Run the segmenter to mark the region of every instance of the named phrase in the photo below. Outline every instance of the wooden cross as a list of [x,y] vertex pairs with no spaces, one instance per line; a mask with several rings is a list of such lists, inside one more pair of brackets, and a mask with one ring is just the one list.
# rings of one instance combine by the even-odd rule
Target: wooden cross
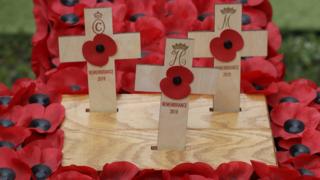
[[88,68],[88,72],[90,107],[90,111],[97,112],[117,112],[115,76],[115,59],[122,59],[141,58],[140,33],[113,34],[112,17],[112,8],[92,8],[90,9],[85,9],[85,36],[77,36],[59,37],[59,46],[60,58],[62,63],[73,62],[79,62],[86,61],[82,52],[84,43],[88,41],[93,40],[96,35],[101,34],[105,34],[112,38],[116,44],[117,48],[117,52],[112,56],[110,56],[107,64],[102,66],[97,66],[87,62]]
[[195,40],[195,47],[194,56],[200,58],[208,58],[213,56],[210,49],[210,44],[212,39],[220,36],[221,32],[227,29],[232,29],[240,33],[243,39],[244,43],[243,49],[239,51],[234,59],[229,62],[223,62],[216,58],[215,67],[216,68],[221,70],[218,86],[216,89],[216,94],[214,98],[214,110],[224,112],[238,112],[240,108],[240,79],[241,72],[240,65],[241,57],[250,56],[267,56],[267,31],[241,31],[242,25],[241,21],[242,15],[242,4],[231,4],[225,5],[221,4],[215,6],[215,32],[190,32],[188,37]]
[[[184,67],[189,69],[193,74],[193,81],[190,85],[192,94],[203,94],[214,95],[216,77],[218,77],[218,71],[213,68],[192,68],[193,51],[194,45],[193,40],[187,39],[167,39],[166,46],[164,66],[150,65],[137,65],[136,76],[135,90],[145,92],[160,92],[160,81],[167,76],[166,75],[168,69],[174,67]],[[158,143],[157,150],[166,149],[181,150],[185,149],[186,141],[186,134],[188,114],[189,105],[188,100],[188,96],[181,99],[171,98],[162,93],[160,107]]]

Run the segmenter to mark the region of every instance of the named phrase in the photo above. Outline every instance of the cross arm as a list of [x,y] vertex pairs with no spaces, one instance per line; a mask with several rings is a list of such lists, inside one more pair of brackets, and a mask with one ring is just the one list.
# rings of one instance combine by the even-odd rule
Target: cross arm
[[113,36],[114,39],[117,44],[117,48],[118,48],[116,55],[113,56],[114,59],[128,59],[141,58],[141,51],[140,34],[138,33],[126,33],[124,34],[117,34]]
[[242,49],[241,54],[243,57],[254,56],[267,56],[267,52],[268,48],[267,49],[268,40],[268,36],[267,31],[243,31],[242,34],[245,44],[244,48]]
[[70,37],[66,36],[64,37],[60,37],[59,40],[59,51],[60,61],[64,63],[71,62],[80,62],[85,60],[82,53],[82,48],[83,44],[87,41],[85,36],[74,36]]
[[160,82],[164,76],[163,71],[163,66],[155,65],[143,65],[141,64],[136,66],[136,70],[135,87],[135,91],[144,92],[159,92],[161,91],[159,86]]
[[216,35],[214,32],[206,32],[201,31],[197,32],[189,32],[187,37],[194,40],[194,57],[201,58],[211,58],[212,56],[210,49],[210,43],[213,38],[217,36]]

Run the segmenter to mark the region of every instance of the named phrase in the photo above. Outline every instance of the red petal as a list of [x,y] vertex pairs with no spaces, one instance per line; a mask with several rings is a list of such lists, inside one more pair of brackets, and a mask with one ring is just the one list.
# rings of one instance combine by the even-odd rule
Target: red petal
[[105,165],[101,174],[101,180],[107,180],[111,179],[124,180],[132,179],[139,171],[139,170],[135,165],[128,162],[113,162],[115,163],[107,164]]
[[250,179],[251,176],[253,172],[253,170],[252,166],[246,163],[242,162],[238,162],[234,161],[236,162],[225,163],[221,164],[217,169],[217,173],[218,173],[221,180],[236,179]]

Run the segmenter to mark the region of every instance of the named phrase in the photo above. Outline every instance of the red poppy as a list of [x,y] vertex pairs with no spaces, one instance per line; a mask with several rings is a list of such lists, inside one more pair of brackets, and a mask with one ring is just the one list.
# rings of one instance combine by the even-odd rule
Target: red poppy
[[300,173],[302,175],[307,176],[311,176],[320,177],[320,157],[316,155],[302,155],[292,159],[290,164],[294,165],[293,166],[293,168],[297,169]]
[[36,27],[36,31],[33,36],[32,40],[33,44],[42,40],[46,38],[49,32],[49,23],[47,15],[47,6],[45,1],[37,0],[33,0],[33,8],[35,23]]
[[142,170],[132,179],[135,180],[150,180],[148,179],[157,180],[170,180],[170,173],[168,171],[164,170],[145,169],[143,170]]
[[174,99],[182,99],[187,97],[191,93],[191,89],[190,85],[193,81],[194,77],[193,78],[193,74],[189,69],[182,66],[173,66],[168,69],[166,73],[166,77],[160,81],[160,88],[163,93],[168,97]]
[[241,70],[243,73],[248,72],[256,71],[260,71],[265,74],[267,74],[275,79],[278,77],[278,73],[277,70],[272,63],[263,58],[259,57],[251,57],[253,58],[248,58],[244,60],[241,61]]
[[211,52],[214,57],[215,58],[221,61],[228,62],[234,60],[237,54],[237,52],[241,50],[244,46],[244,41],[241,35],[236,31],[229,29],[223,31],[220,36],[212,39],[210,45]]
[[133,21],[142,16],[153,16],[154,14],[154,9],[153,9],[156,2],[154,1],[156,0],[142,0],[138,1],[134,0],[128,0],[125,2],[128,8],[128,16],[130,21]]
[[244,7],[243,9],[242,20],[242,24],[243,28],[250,27],[250,26],[262,28],[266,27],[267,23],[267,19],[266,14],[262,11],[258,9],[250,7]]
[[193,29],[191,30],[198,31],[203,31],[208,30],[206,31],[213,30],[214,28],[214,5],[215,1],[213,0],[193,0],[193,2],[196,7],[198,11],[198,16],[196,20],[194,22]]
[[160,46],[162,44],[158,43],[165,37],[166,30],[164,26],[161,21],[154,17],[150,17],[144,16],[139,18],[136,21],[132,22],[131,21],[128,23],[128,27],[127,27],[129,32],[140,32],[141,40],[141,45],[142,49],[149,48],[147,49],[151,50],[150,48],[151,46],[153,50],[158,51],[162,49]]
[[31,56],[31,61],[32,69],[36,76],[39,77],[43,76],[44,72],[52,68],[52,65],[50,61],[51,59],[49,51],[47,44],[47,36],[45,39],[38,41],[40,42],[33,43],[32,51]]
[[274,50],[274,51],[278,51],[280,49],[282,42],[282,38],[279,27],[275,24],[273,22],[269,22],[267,25],[266,29],[268,32],[268,46]]
[[[43,81],[39,79],[35,80],[27,79],[19,79],[21,80],[17,80],[13,86],[13,91],[17,91],[16,90],[21,88],[22,87],[29,88],[29,90],[28,90],[26,95],[18,97],[20,98],[20,104],[22,105],[29,104],[33,104],[35,103],[40,104],[46,107],[52,103],[59,103],[63,100],[61,94],[56,93],[49,89],[48,88],[48,87]],[[30,88],[30,87],[35,86],[34,88]]]
[[309,104],[315,99],[316,95],[316,90],[312,87],[308,85],[302,84],[295,82],[293,82],[290,84],[286,82],[278,82],[277,85],[279,90],[277,94],[275,94],[268,96],[268,103],[272,108],[280,103],[289,102],[299,103],[298,102],[304,105],[308,105]]
[[267,165],[263,163],[255,161],[251,161],[253,168],[257,176],[262,179],[296,179],[300,178],[300,174],[295,170],[287,168],[282,168],[280,167]]
[[62,150],[64,143],[64,131],[60,129],[57,130],[57,131],[51,134],[32,134],[29,138],[25,140],[25,145],[36,146],[40,147],[41,149],[50,148],[54,148],[58,149],[62,151]]
[[29,94],[35,90],[35,86],[34,84],[30,84],[32,85],[26,87],[22,87],[16,90],[14,90],[13,95],[12,97],[8,97],[8,96],[2,99],[2,101],[4,105],[0,105],[0,113],[3,114],[7,113],[12,110],[12,108],[18,105],[20,105],[24,104],[24,97],[29,97]]
[[268,57],[268,61],[269,61],[273,64],[277,71],[277,80],[282,80],[284,78],[285,72],[285,64],[283,62],[284,55],[282,54],[277,54],[271,57]]
[[318,88],[317,91],[317,95],[315,99],[313,101],[311,105],[313,107],[319,110],[320,110],[320,88]]
[[17,124],[22,126],[27,127],[39,133],[51,133],[55,131],[60,125],[63,121],[65,116],[65,110],[63,106],[60,104],[54,103],[46,107],[46,108],[38,104],[30,104],[24,107],[25,112],[23,115],[22,120]]
[[23,107],[21,106],[15,106],[11,108],[6,112],[2,114],[1,112],[0,117],[0,127],[11,127],[15,125],[16,123],[20,121],[21,117],[24,112]]
[[28,138],[31,134],[31,133],[28,129],[21,127],[10,127],[8,128],[0,127],[0,147],[7,147],[13,149],[15,149],[24,142],[26,138]]
[[31,168],[33,175],[35,179],[45,179],[49,177],[52,173],[56,171],[61,164],[62,160],[62,154],[61,150],[54,148],[49,148],[41,149],[40,147],[36,146],[29,146],[31,145],[24,147],[22,150],[18,151],[18,155],[20,159],[24,162]]
[[31,177],[31,171],[27,164],[26,164],[19,159],[15,151],[7,148],[0,148],[0,179],[14,179],[19,180],[30,179]]
[[278,90],[278,88],[275,83],[274,84],[275,78],[271,76],[269,75],[271,74],[267,74],[260,71],[251,71],[249,72],[245,72],[241,74],[241,88],[242,92],[249,94],[259,94],[270,95],[276,93]]
[[67,166],[59,168],[49,179],[54,180],[71,180],[75,179],[82,180],[97,180],[99,179],[98,174],[96,170],[90,167],[84,166],[80,166],[70,165],[72,166]]
[[280,164],[283,165],[289,162],[292,158],[300,156],[304,154],[308,154],[312,155],[316,154],[320,152],[320,146],[318,142],[317,144],[320,135],[319,131],[314,131],[316,132],[308,132],[304,134],[301,138],[297,138],[288,140],[280,140],[278,144],[281,150],[277,152],[277,158]]
[[[167,1],[167,2],[164,6],[164,16],[159,18],[160,19],[166,27],[167,33],[166,33],[168,37],[187,37],[187,32],[191,30],[195,20],[196,20],[198,15],[197,10],[195,6],[192,2],[193,1],[180,0],[177,0],[173,1]],[[180,20],[183,19],[183,21]]]
[[88,92],[88,79],[87,74],[83,69],[75,67],[69,67],[61,69],[51,74],[47,82],[48,89],[54,92],[62,94],[87,94]]
[[305,132],[311,131],[315,131],[320,121],[320,114],[315,108],[307,107],[297,103],[282,103],[275,107],[271,112],[271,119],[274,124],[272,124],[273,135],[276,137],[281,137],[285,139],[295,138],[302,137]]
[[[180,164],[173,168],[170,172],[172,179],[177,178],[177,179],[180,178],[186,177],[187,180],[188,178],[188,177],[196,175],[202,178],[202,179],[207,178],[215,179],[219,179],[218,176],[217,172],[209,165],[205,163],[198,162],[196,163],[184,163]],[[192,179],[191,177],[190,179]]]
[[86,61],[93,65],[98,66],[103,66],[107,64],[109,60],[109,57],[115,55],[117,51],[117,46],[115,42],[112,38],[107,35],[103,34],[99,34],[95,36],[93,41],[88,41],[84,44],[82,49],[84,58],[86,59]]
[[[269,0],[264,0],[262,3],[255,7],[257,8],[263,11],[264,11],[264,12],[267,16],[268,23],[269,22],[273,21],[272,20],[273,14],[272,6]],[[255,0],[251,0],[253,1]]]
[[248,163],[233,161],[235,162],[225,163],[224,163],[220,165],[219,166],[216,171],[217,171],[220,180],[239,179],[250,179],[251,176],[253,172],[253,169],[251,165],[247,164]]
[[104,165],[103,169],[101,173],[100,179],[103,180],[115,179],[120,180],[126,180],[134,178],[135,176],[139,171],[138,167],[135,166],[135,165],[128,162],[115,162],[113,163]]

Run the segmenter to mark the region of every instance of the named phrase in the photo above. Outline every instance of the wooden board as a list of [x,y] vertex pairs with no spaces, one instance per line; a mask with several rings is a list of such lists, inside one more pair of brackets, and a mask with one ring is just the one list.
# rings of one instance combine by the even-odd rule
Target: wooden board
[[251,160],[257,160],[276,165],[275,152],[268,116],[267,106],[264,96],[255,96],[241,95],[241,102],[242,112],[238,113],[213,113],[208,110],[212,105],[212,97],[208,96],[190,96],[188,128],[187,133],[187,144],[186,151],[163,151],[151,150],[151,146],[157,145],[158,124],[160,100],[160,95],[141,95],[118,95],[118,101],[119,113],[88,113],[84,111],[88,107],[89,101],[88,96],[64,96],[63,100],[63,104],[66,108],[66,119],[62,127],[65,132],[65,140],[63,165],[77,164],[78,165],[88,165],[100,170],[105,163],[117,161],[130,161],[143,168],[169,169],[182,162],[195,162],[199,161],[208,163],[215,166],[225,162],[238,160],[248,162]]

